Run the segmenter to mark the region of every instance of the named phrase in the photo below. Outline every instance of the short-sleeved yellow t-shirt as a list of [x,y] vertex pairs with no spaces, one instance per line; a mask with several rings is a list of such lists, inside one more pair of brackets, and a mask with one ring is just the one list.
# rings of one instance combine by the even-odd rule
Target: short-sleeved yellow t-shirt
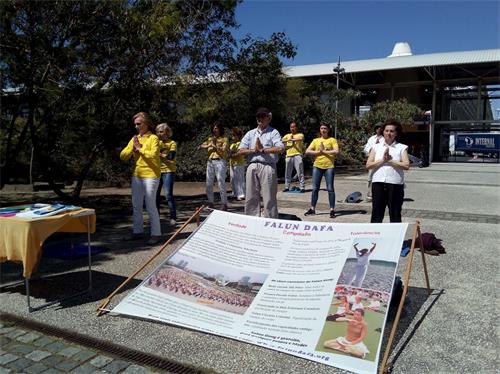
[[[301,155],[303,152],[303,144],[304,136],[302,133],[298,133],[294,134],[288,133],[290,134],[286,134],[283,138],[283,142],[285,143],[286,153],[286,157],[291,157],[297,155]],[[294,141],[290,141],[292,138],[292,136]]]
[[[226,137],[219,137],[215,138],[213,137],[209,137],[205,144],[208,144],[209,146],[207,149],[208,154],[208,158],[209,160],[218,159],[225,159],[227,158],[227,154],[228,140]],[[220,151],[216,149],[216,148],[212,146],[213,139],[215,139],[215,143],[218,148],[224,148],[224,151]]]
[[160,141],[159,144],[160,151],[161,167],[161,173],[176,172],[176,158],[170,160],[166,159],[163,155],[167,156],[171,152],[177,152],[177,145],[175,141],[170,139],[166,141]]
[[242,155],[238,155],[234,154],[238,151],[240,143],[240,142],[240,141],[233,143],[232,143],[229,148],[230,152],[232,155],[230,158],[230,166],[241,166],[245,165],[245,157]]
[[[324,149],[328,151],[332,150],[338,146],[336,139],[331,137],[326,139],[321,137],[313,140],[308,148],[315,151],[320,151],[320,144],[323,143]],[[328,155],[322,154],[317,156],[316,157],[313,166],[322,169],[334,168],[335,167],[334,163],[336,155]]]

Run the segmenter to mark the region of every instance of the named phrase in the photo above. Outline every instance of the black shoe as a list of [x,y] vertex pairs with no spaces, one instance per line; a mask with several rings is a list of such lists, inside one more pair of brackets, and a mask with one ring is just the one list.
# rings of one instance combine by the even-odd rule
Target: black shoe
[[330,212],[330,218],[335,218],[335,212],[336,211],[332,210]]
[[305,212],[304,215],[315,215],[315,210],[311,208],[309,208],[308,211]]
[[282,192],[289,192],[289,188],[284,188]]
[[300,193],[304,193],[307,191],[304,189],[300,189]]

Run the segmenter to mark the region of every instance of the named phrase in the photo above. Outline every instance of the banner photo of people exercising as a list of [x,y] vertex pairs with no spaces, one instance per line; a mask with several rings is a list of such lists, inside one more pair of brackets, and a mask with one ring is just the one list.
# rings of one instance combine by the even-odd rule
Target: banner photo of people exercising
[[293,221],[247,216],[214,210],[176,251],[148,276],[113,309],[114,313],[155,320],[235,339],[358,373],[376,373],[386,318],[401,247],[407,228],[406,223],[369,224]]

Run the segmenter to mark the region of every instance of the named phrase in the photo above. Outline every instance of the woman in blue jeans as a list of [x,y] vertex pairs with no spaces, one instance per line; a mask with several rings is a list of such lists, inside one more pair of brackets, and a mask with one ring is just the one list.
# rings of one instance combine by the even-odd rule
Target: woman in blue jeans
[[156,133],[160,141],[159,143],[161,166],[161,177],[157,192],[157,207],[159,212],[160,206],[160,200],[162,185],[164,188],[170,212],[169,224],[173,226],[176,224],[177,217],[176,212],[176,206],[173,194],[173,189],[176,171],[176,155],[177,147],[176,142],[171,139],[173,133],[170,127],[165,122],[156,126]]
[[313,166],[313,174],[312,183],[313,183],[311,199],[311,206],[305,215],[315,215],[315,207],[317,203],[321,180],[324,176],[325,178],[328,194],[330,210],[330,218],[335,218],[335,212],[334,169],[335,156],[339,153],[338,143],[335,138],[329,136],[330,128],[327,123],[321,123],[320,128],[320,136],[312,141],[305,153],[307,155],[314,156],[315,160]]

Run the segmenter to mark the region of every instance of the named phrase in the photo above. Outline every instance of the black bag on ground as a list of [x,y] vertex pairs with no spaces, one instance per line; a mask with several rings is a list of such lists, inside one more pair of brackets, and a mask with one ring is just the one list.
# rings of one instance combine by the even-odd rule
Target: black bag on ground
[[348,195],[345,200],[346,203],[357,203],[361,201],[362,197],[362,193],[358,191],[355,191]]
[[403,295],[403,283],[401,279],[401,277],[397,276],[395,278],[392,295],[390,303],[390,308],[393,309],[397,309]]

